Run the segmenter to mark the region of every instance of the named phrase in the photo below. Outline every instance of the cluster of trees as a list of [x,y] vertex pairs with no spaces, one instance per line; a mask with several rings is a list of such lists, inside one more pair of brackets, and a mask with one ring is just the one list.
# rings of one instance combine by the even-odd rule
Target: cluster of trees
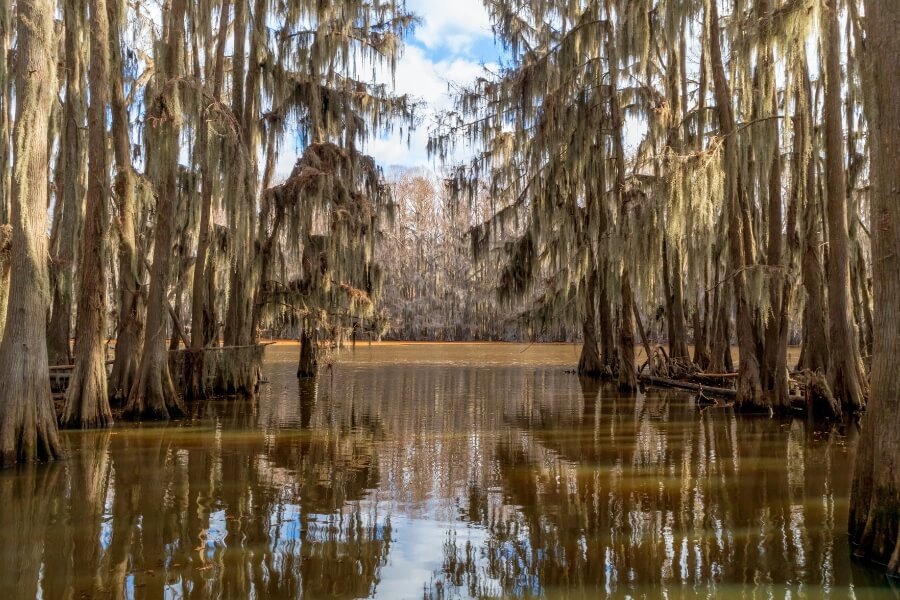
[[[61,453],[47,365],[75,362],[61,419],[62,426],[93,427],[111,423],[111,397],[128,417],[166,419],[183,413],[185,401],[208,393],[203,364],[221,343],[230,348],[255,347],[260,329],[269,322],[291,322],[307,342],[303,374],[315,364],[315,330],[351,324],[371,316],[383,275],[373,260],[375,243],[392,199],[375,161],[358,150],[364,139],[414,125],[414,102],[355,75],[368,69],[393,70],[403,37],[415,21],[401,1],[344,0],[340,2],[241,0],[165,0],[160,3],[127,3],[121,0],[18,0],[0,5],[0,219],[1,223],[0,284],[0,381],[0,464],[55,458]],[[189,356],[184,394],[175,391],[167,351],[183,343]],[[274,186],[278,154],[287,143],[302,153],[287,179]],[[108,334],[115,338],[115,357],[109,379],[105,368]]]
[[[585,340],[579,368],[581,374],[614,377],[623,390],[637,389],[636,330],[646,344],[641,314],[661,304],[665,310],[670,364],[719,374],[731,369],[731,340],[737,341],[737,409],[788,411],[791,368],[817,372],[846,411],[869,410],[858,460],[850,530],[861,554],[900,567],[900,424],[900,380],[895,375],[900,348],[900,192],[897,135],[900,107],[894,74],[900,61],[900,3],[848,0],[487,0],[495,33],[511,57],[507,65],[480,78],[458,94],[455,110],[447,113],[432,135],[430,151],[446,160],[461,141],[482,149],[471,161],[454,169],[449,186],[459,201],[472,200],[486,187],[500,208],[472,234],[477,259],[504,245],[499,291],[510,310],[523,310],[535,321],[580,320]],[[802,332],[800,364],[788,364],[787,345],[792,331]],[[512,243],[503,238],[519,226]]]
[[531,322],[519,320],[497,303],[495,293],[501,269],[496,261],[472,262],[469,232],[471,228],[489,219],[492,213],[490,198],[481,193],[468,207],[451,201],[441,183],[431,174],[416,170],[399,170],[389,176],[395,206],[393,223],[386,227],[376,252],[377,262],[385,271],[384,287],[379,308],[386,337],[395,339],[457,341],[488,340],[512,341],[525,339],[566,340],[575,337],[568,323],[558,322],[547,328],[534,330]]

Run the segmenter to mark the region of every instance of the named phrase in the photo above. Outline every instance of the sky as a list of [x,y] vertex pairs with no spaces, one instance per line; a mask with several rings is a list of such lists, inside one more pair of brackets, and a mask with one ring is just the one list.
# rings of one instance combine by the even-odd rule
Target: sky
[[[483,65],[497,64],[501,49],[495,45],[488,14],[481,0],[407,0],[407,8],[419,17],[420,22],[406,42],[395,73],[395,93],[411,95],[425,104],[422,122],[412,134],[408,145],[405,134],[402,140],[399,133],[370,141],[365,149],[385,170],[394,167],[441,169],[427,155],[428,134],[434,112],[451,107],[452,101],[448,89],[448,83],[470,83],[483,71]],[[277,174],[286,177],[297,158],[296,153],[286,146],[278,159]]]
[[470,83],[482,72],[484,64],[494,64],[498,61],[499,50],[495,45],[488,14],[481,0],[407,0],[407,8],[419,17],[420,22],[407,42],[396,71],[396,93],[415,96],[426,103],[423,122],[413,133],[409,144],[395,136],[376,140],[369,144],[367,150],[383,167],[397,166],[435,168],[433,161],[428,158],[426,148],[432,112],[451,107],[452,102],[448,89],[448,82]]

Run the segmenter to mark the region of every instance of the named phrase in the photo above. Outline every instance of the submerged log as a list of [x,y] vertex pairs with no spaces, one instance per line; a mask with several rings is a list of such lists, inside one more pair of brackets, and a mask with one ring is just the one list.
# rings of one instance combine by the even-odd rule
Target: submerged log
[[694,383],[687,381],[672,379],[657,376],[645,375],[641,377],[641,382],[646,385],[679,389],[696,392],[709,397],[713,397],[730,400],[736,398],[737,392],[733,389],[710,386],[698,383]]
[[[701,396],[710,399],[734,400],[737,396],[736,389],[719,387],[682,380],[672,379],[657,376],[643,375],[640,382],[646,386],[671,388],[694,392]],[[829,413],[821,414],[816,403],[809,404],[807,397],[799,395],[790,395],[789,400],[792,407],[799,410],[808,410],[811,406],[817,416],[832,417]],[[723,374],[712,374],[721,378]],[[691,377],[696,377],[701,374],[695,374]]]

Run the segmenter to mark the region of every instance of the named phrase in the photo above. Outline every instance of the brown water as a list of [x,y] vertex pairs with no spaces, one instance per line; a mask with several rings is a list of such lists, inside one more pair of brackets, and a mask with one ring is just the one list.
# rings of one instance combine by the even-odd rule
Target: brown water
[[851,561],[845,527],[856,433],[814,430],[803,421],[740,417],[725,408],[698,409],[687,394],[654,391],[636,398],[617,395],[614,389],[585,385],[567,371],[577,360],[578,348],[567,345],[395,345],[365,346],[339,356],[316,385],[298,383],[294,375],[297,346],[270,346],[263,374],[270,379],[256,401],[215,401],[196,407],[191,420],[167,426],[118,427],[111,432],[65,433],[71,457],[63,463],[0,472],[0,598],[267,598],[670,597],[895,598],[880,574]]

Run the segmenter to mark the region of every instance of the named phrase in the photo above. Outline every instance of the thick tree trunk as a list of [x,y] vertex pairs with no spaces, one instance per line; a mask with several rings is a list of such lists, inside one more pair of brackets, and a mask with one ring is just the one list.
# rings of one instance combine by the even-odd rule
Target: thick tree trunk
[[598,349],[596,326],[596,310],[595,306],[597,282],[597,275],[594,269],[588,278],[585,291],[583,323],[583,337],[582,348],[577,370],[578,374],[587,377],[603,377],[605,373]]
[[[814,181],[807,185],[807,192],[803,213],[804,231],[801,264],[802,279],[806,298],[803,313],[803,333],[801,357],[797,368],[823,372],[827,371],[829,349],[824,287],[824,274],[819,252],[822,237],[819,225],[821,221],[818,208],[819,200]],[[812,171],[808,176],[810,180],[814,180],[815,175]]]
[[828,237],[829,241],[827,255],[828,311],[830,335],[830,353],[828,380],[834,397],[851,410],[860,410],[865,406],[866,382],[851,310],[849,238],[844,160],[841,96],[840,37],[836,0],[829,0],[829,6],[824,8],[825,54],[824,132],[825,142]]
[[0,352],[0,465],[59,457],[61,452],[50,388],[46,339],[46,319],[49,297],[47,257],[47,150],[48,122],[56,84],[55,38],[53,17],[55,3],[50,0],[17,0],[16,88],[17,92],[14,146],[17,150],[12,177],[12,200],[11,209],[12,241],[10,289],[5,330]]
[[599,342],[601,359],[605,370],[612,375],[618,373],[618,360],[614,329],[613,308],[606,285],[609,279],[609,270],[602,270],[609,267],[608,261],[601,257],[600,261],[601,269],[601,281],[598,296],[599,312],[598,316],[600,336]]
[[634,301],[630,279],[626,268],[623,272],[623,279],[621,287],[621,311],[619,329],[619,345],[618,349],[620,360],[618,382],[619,390],[627,392],[637,390],[637,380],[635,364],[635,341],[633,311]]
[[252,254],[251,241],[254,230],[251,216],[255,214],[254,194],[255,176],[250,186],[251,174],[256,172],[249,163],[256,163],[256,148],[251,146],[252,132],[248,130],[244,115],[254,91],[249,82],[245,82],[245,77],[250,78],[248,71],[253,71],[253,62],[247,67],[245,63],[246,32],[248,22],[247,5],[250,0],[236,0],[234,21],[235,45],[232,73],[232,111],[241,124],[241,140],[246,158],[229,171],[228,186],[225,192],[232,216],[229,221],[230,242],[233,248],[229,278],[228,299],[225,319],[224,340],[226,346],[248,345],[252,342],[251,327],[252,316],[251,259]]
[[900,265],[900,123],[900,86],[895,75],[896,65],[900,63],[900,3],[866,0],[867,52],[870,62],[864,70],[866,84],[872,92],[872,105],[868,106],[873,192],[871,197],[872,249],[874,296],[874,339],[871,392],[858,449],[851,495],[849,530],[857,555],[887,565],[888,574],[900,575],[900,379],[897,375],[900,364]]
[[[681,265],[681,253],[675,248],[670,250],[664,241],[663,246],[663,267],[665,271],[665,287],[667,310],[667,321],[669,333],[669,357],[690,361],[690,353],[687,341],[687,328],[684,310],[684,300]],[[669,254],[673,255],[670,261]]]
[[724,167],[726,174],[725,188],[728,222],[728,238],[732,279],[731,283],[735,298],[736,312],[736,324],[739,360],[736,407],[747,410],[757,410],[766,408],[761,381],[756,330],[747,286],[745,268],[753,256],[753,247],[748,241],[750,234],[742,223],[746,209],[739,177],[739,158],[732,105],[732,94],[726,77],[722,56],[717,0],[708,0],[707,21],[710,57],[720,134],[724,139]]
[[806,153],[805,187],[802,222],[803,235],[800,261],[802,281],[805,294],[805,300],[802,321],[803,334],[801,352],[797,368],[825,373],[827,369],[829,349],[827,328],[824,272],[820,254],[823,236],[822,232],[821,199],[818,189],[816,162],[812,155],[813,109],[814,104],[808,66],[804,56],[801,52],[800,65],[802,78],[800,94],[804,103],[808,108],[801,113],[802,123],[798,123],[796,127],[802,127],[807,137],[806,143],[809,148]]
[[104,260],[106,252],[109,214],[107,214],[109,165],[106,139],[106,109],[108,94],[108,80],[109,32],[106,0],[90,0],[91,50],[89,73],[90,87],[90,102],[88,115],[89,163],[88,189],[84,228],[80,246],[80,279],[74,368],[66,392],[66,400],[61,422],[63,426],[84,428],[110,425],[112,420],[107,391],[105,309],[106,278]]
[[[770,276],[769,294],[772,313],[765,326],[763,355],[764,359],[764,368],[763,379],[765,388],[773,395],[773,402],[776,406],[789,407],[785,385],[786,381],[786,352],[781,347],[782,333],[788,331],[789,307],[783,300],[783,295],[791,293],[790,276],[790,257],[785,261],[784,244],[782,230],[783,224],[781,188],[782,184],[782,166],[778,120],[772,119],[768,126],[771,131],[767,131],[772,147],[772,162],[768,169],[767,212],[767,234],[766,263],[777,276]],[[778,115],[778,104],[774,89],[774,62],[770,46],[766,58],[767,76],[770,80],[766,86],[772,89],[772,115]],[[761,1],[760,6],[767,8],[767,3]]]
[[138,375],[130,391],[125,413],[130,418],[163,420],[184,415],[184,406],[174,387],[169,370],[166,346],[166,325],[168,310],[166,294],[170,277],[171,250],[174,234],[174,215],[179,149],[179,125],[176,119],[180,109],[180,95],[176,81],[180,75],[183,52],[185,0],[174,0],[168,15],[167,31],[168,35],[159,63],[163,66],[157,74],[159,84],[156,89],[158,95],[152,99],[149,112],[158,119],[152,147],[156,150],[154,181],[158,192],[153,260],[148,298],[147,328]]
[[[615,168],[614,195],[619,213],[619,221],[620,232],[624,238],[628,231],[628,209],[625,196],[625,163],[623,138],[624,120],[618,96],[618,72],[619,68],[613,22],[609,19],[606,30],[606,46],[610,86],[610,111]],[[632,289],[628,259],[622,263],[620,279],[620,310],[618,357],[619,361],[618,386],[621,391],[632,391],[637,389],[637,381],[635,363],[635,340],[633,314],[634,298]],[[607,15],[611,14],[610,2],[606,0]]]
[[107,4],[110,35],[110,91],[113,147],[116,165],[116,175],[114,188],[118,209],[117,230],[118,234],[119,296],[117,334],[115,358],[108,388],[111,395],[121,401],[125,400],[135,380],[140,362],[143,343],[146,305],[146,292],[141,283],[144,267],[137,243],[137,219],[138,209],[135,190],[135,176],[131,161],[131,147],[128,124],[128,114],[122,78],[123,70],[120,41],[119,4],[122,0],[108,0]]
[[[202,350],[210,340],[206,337],[210,329],[208,320],[211,313],[210,304],[214,302],[214,297],[207,293],[208,269],[214,268],[208,264],[211,235],[211,213],[213,193],[213,181],[211,159],[211,150],[208,125],[203,121],[200,126],[199,141],[202,154],[201,161],[201,204],[197,254],[194,267],[192,286],[191,329],[191,374],[188,389],[186,393],[188,398],[203,398],[206,394],[203,383],[204,361],[205,354]],[[224,67],[224,54],[228,28],[229,0],[222,0],[219,17],[219,28],[214,73],[213,96],[216,101],[220,101]]]
[[870,279],[867,268],[866,261],[861,245],[857,242],[856,247],[856,271],[858,275],[861,312],[861,333],[860,348],[864,356],[871,356],[873,350],[874,320]]
[[53,364],[72,364],[72,355],[70,343],[75,277],[76,252],[85,198],[86,174],[86,154],[85,133],[86,99],[84,55],[87,41],[84,35],[86,27],[86,4],[80,0],[66,0],[63,5],[65,39],[66,93],[62,116],[61,134],[56,167],[56,196],[50,252],[51,312],[47,335],[49,360]]
[[297,378],[316,377],[318,369],[318,342],[317,329],[313,327],[309,332],[305,327],[301,334],[300,355],[297,373]]
[[2,340],[5,327],[7,311],[7,304],[9,293],[10,274],[12,231],[12,227],[7,224],[0,224],[0,340]]

